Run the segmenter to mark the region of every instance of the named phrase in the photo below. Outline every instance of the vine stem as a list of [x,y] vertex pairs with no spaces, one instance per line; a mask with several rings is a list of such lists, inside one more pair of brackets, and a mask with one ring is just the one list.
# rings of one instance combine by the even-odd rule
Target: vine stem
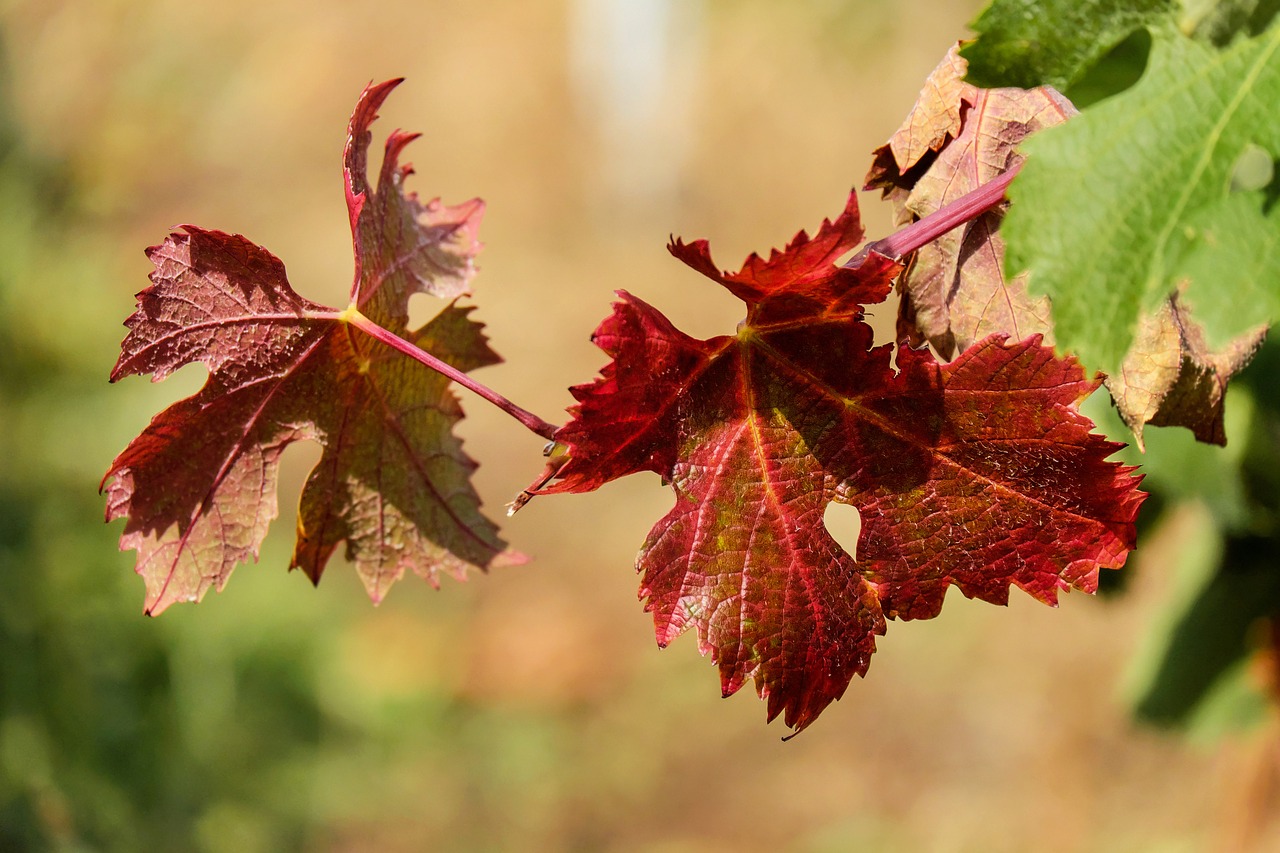
[[845,266],[851,268],[859,266],[871,252],[896,260],[936,239],[952,229],[972,220],[1000,204],[1005,199],[1005,190],[1020,170],[1022,164],[1018,163],[1003,174],[887,237],[870,243],[855,255]]
[[518,421],[532,432],[546,439],[553,439],[558,427],[519,406],[500,394],[410,342],[372,321],[353,305],[345,310],[336,314],[334,318],[349,323],[366,334],[412,358],[476,394]]

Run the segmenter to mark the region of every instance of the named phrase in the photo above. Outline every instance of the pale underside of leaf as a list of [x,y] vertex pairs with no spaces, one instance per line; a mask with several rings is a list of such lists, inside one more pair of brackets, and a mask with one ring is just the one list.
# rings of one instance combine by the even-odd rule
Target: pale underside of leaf
[[[954,46],[931,76],[924,93],[890,143],[878,150],[866,186],[882,188],[892,200],[900,223],[922,218],[1022,163],[1017,147],[1029,135],[1063,122],[1076,112],[1068,101],[1051,88],[982,90],[963,82],[966,65]],[[918,249],[897,285],[904,295],[900,306],[899,337],[917,344],[927,341],[945,359],[992,334],[1007,334],[1018,340],[1038,334],[1052,342],[1048,299],[1027,294],[1025,275],[1007,277],[1003,266],[1004,248],[999,229],[1003,211],[995,208]],[[918,140],[929,131],[934,132],[929,148],[899,144],[899,139]]]

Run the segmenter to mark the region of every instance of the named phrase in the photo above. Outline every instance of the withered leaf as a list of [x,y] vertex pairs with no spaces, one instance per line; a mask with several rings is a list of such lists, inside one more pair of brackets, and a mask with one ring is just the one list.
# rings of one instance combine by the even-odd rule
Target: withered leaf
[[[890,142],[875,151],[875,162],[866,179],[866,189],[880,188],[893,201],[900,225],[929,214],[1017,166],[1022,160],[1016,146],[1029,135],[1067,120],[1076,109],[1053,88],[983,90],[964,82],[966,62],[953,47],[931,76],[915,106]],[[990,334],[1007,334],[1019,340],[1038,333],[1052,343],[1048,299],[1029,297],[1024,276],[1007,277],[1003,268],[1004,244],[998,232],[1003,209],[994,209],[918,249],[898,284],[902,290],[899,335],[914,342],[928,341],[946,359]]]

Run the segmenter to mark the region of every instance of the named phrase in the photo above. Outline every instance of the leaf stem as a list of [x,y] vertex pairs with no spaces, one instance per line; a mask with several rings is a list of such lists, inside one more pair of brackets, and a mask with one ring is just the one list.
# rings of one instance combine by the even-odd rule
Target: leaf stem
[[895,260],[936,239],[950,230],[974,219],[995,207],[1003,201],[1006,188],[1021,169],[1020,162],[1003,174],[885,238],[869,243],[844,266],[852,268],[859,265],[871,251]]
[[344,320],[372,337],[412,358],[478,395],[518,421],[528,429],[543,438],[552,439],[558,427],[519,406],[445,362],[376,323],[352,306],[337,315],[337,319]]

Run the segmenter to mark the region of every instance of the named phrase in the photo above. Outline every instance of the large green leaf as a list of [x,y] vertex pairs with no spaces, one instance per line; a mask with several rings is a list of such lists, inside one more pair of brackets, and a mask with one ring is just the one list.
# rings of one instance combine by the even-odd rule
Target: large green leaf
[[1148,71],[1136,86],[1026,143],[1027,165],[1009,190],[1014,203],[1004,226],[1010,270],[1031,269],[1031,290],[1051,296],[1057,341],[1093,369],[1116,373],[1130,348],[1141,314],[1154,310],[1179,285],[1186,284],[1185,296],[1212,347],[1221,345],[1280,314],[1280,278],[1275,248],[1280,226],[1266,189],[1233,180],[1241,158],[1257,161],[1259,149],[1273,160],[1280,152],[1280,25],[1275,27],[1222,51],[1169,30],[1156,31]]

